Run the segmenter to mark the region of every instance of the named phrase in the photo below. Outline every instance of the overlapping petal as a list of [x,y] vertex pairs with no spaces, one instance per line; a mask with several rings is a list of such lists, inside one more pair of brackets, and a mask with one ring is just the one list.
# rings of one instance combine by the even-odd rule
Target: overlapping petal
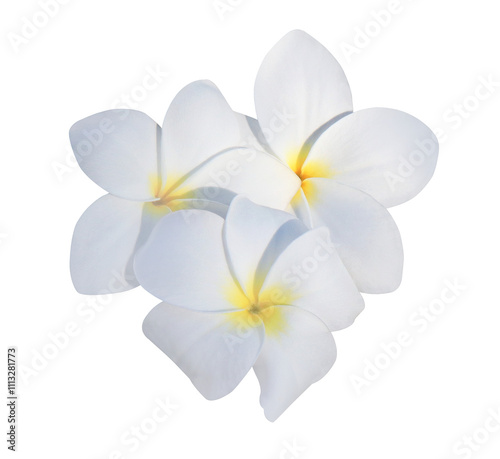
[[255,297],[254,290],[255,277],[259,264],[265,252],[279,228],[287,222],[295,218],[291,214],[256,205],[244,197],[236,197],[230,205],[224,226],[224,240],[227,258],[236,279],[243,290],[250,297]]
[[307,198],[302,187],[301,187],[296,194],[292,199],[288,208],[288,211],[294,214],[298,218],[310,229],[313,227],[313,222],[310,207],[308,203]]
[[279,333],[273,334],[267,334],[260,354],[254,366],[254,370],[258,378],[261,388],[260,404],[264,409],[266,418],[271,421],[275,420],[312,384],[325,376],[336,360],[336,348],[334,340],[327,326],[318,318],[309,312],[293,306],[276,306],[286,324],[286,328]]
[[143,324],[143,332],[157,347],[170,357],[189,378],[203,396],[211,400],[225,396],[235,388],[252,367],[259,354],[264,338],[264,327],[257,317],[251,327],[245,326],[242,312],[220,313],[192,311],[165,303],[160,303],[146,317]]
[[335,244],[338,253],[360,291],[368,293],[385,293],[395,290],[401,282],[403,261],[403,249],[399,231],[393,219],[387,209],[366,193],[339,183],[334,180],[321,178],[313,178],[305,181],[303,185],[315,226],[326,225],[330,230],[332,240]]
[[322,320],[333,331],[341,329],[350,325],[363,309],[364,305],[363,299],[339,256],[331,239],[328,229],[323,226],[304,233],[288,245],[278,257],[270,269],[261,289],[261,297],[271,302],[297,306],[311,312]]
[[249,116],[236,112],[235,113],[239,125],[241,140],[238,145],[241,147],[246,147],[253,148],[257,150],[262,150],[273,155],[274,155],[270,147],[267,143],[266,137],[257,120]]

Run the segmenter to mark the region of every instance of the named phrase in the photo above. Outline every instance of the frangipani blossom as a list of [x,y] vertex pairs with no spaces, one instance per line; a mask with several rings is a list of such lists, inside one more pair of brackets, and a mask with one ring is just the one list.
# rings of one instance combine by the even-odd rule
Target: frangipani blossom
[[257,203],[282,209],[286,207],[300,186],[300,180],[273,156],[250,148],[233,148],[243,144],[241,136],[247,136],[244,117],[233,112],[217,88],[209,81],[199,81],[186,86],[174,99],[166,114],[162,128],[144,113],[132,110],[109,110],[86,118],[74,124],[70,131],[70,140],[80,167],[97,184],[110,193],[95,201],[86,211],[76,225],[71,248],[71,276],[76,289],[81,293],[89,294],[110,293],[128,290],[138,285],[133,269],[133,258],[136,251],[146,240],[155,224],[165,215],[180,209],[193,208],[204,208],[224,215],[231,200],[236,194],[243,192]]
[[[351,92],[343,70],[326,48],[302,31],[292,31],[279,41],[266,56],[257,75],[255,86],[255,100],[257,117],[269,148],[298,175],[303,185],[292,201],[293,211],[310,227],[326,225],[330,230],[339,254],[361,291],[372,293],[381,293],[395,290],[401,281],[403,254],[399,231],[386,208],[402,203],[415,196],[431,178],[437,161],[438,143],[432,131],[416,118],[400,111],[384,108],[374,108],[353,112]],[[276,113],[286,113],[286,122],[277,125]]]
[[289,213],[259,206],[239,195],[231,203],[225,220],[214,213],[201,210],[192,211],[187,220],[181,211],[168,215],[157,224],[146,244],[136,253],[135,272],[142,286],[163,301],[148,314],[143,325],[144,334],[173,360],[207,399],[217,399],[230,393],[253,366],[261,387],[260,401],[269,420],[276,420],[304,390],[326,374],[336,359],[336,348],[331,332],[349,326],[363,309],[363,300],[330,240],[328,229],[323,227],[310,230],[299,220]]

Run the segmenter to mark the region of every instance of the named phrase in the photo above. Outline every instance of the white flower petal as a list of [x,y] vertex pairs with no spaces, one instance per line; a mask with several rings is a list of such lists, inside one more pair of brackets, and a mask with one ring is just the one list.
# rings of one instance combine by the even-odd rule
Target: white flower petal
[[336,360],[336,348],[334,340],[326,325],[319,319],[309,312],[296,307],[284,306],[277,306],[286,325],[284,331],[270,334],[266,331],[265,341],[260,354],[254,366],[261,388],[260,404],[264,409],[266,418],[271,421],[275,420],[312,384],[325,376]]
[[71,246],[71,254],[70,269],[73,282],[77,291],[84,294],[96,294],[121,292],[136,287],[138,283],[133,272],[133,258],[141,229],[143,209],[144,203],[125,200],[109,195],[105,195],[93,203],[83,214],[76,225]]
[[200,195],[198,191],[194,193],[195,198],[217,201],[220,196],[220,189],[228,190],[236,194],[242,194],[258,204],[274,208],[285,209],[300,186],[300,179],[285,165],[276,158],[267,153],[249,148],[238,148],[221,152],[198,167],[183,181],[176,186],[169,194],[174,197],[193,197],[193,191],[202,188],[205,194]]
[[144,113],[133,110],[109,110],[85,118],[75,123],[70,130],[70,141],[77,160],[83,171],[97,184],[107,191],[119,197],[134,200],[149,201],[155,199],[154,192],[155,178],[158,174],[157,155],[157,144],[161,135],[160,128],[157,123]]
[[152,294],[165,301],[175,305],[201,311],[223,311],[237,308],[234,299],[239,291],[235,285],[226,261],[222,239],[223,219],[214,213],[201,210],[180,210],[165,217],[157,224],[147,242],[138,252],[135,258],[135,273],[141,285]]
[[343,113],[352,111],[352,102],[351,93],[344,73],[340,65],[325,47],[303,31],[295,30],[284,36],[271,50],[264,59],[257,76],[255,86],[255,100],[257,116],[262,130],[274,152],[286,162],[293,161],[308,138],[325,123]]
[[257,205],[243,197],[239,196],[232,201],[227,214],[223,232],[226,254],[235,277],[246,294],[250,297],[254,296],[254,283],[259,264],[265,252],[279,228],[287,222],[294,219],[293,215],[285,212]]
[[254,326],[249,327],[241,323],[244,312],[222,313],[192,311],[160,302],[146,317],[143,324],[143,330],[146,336],[180,368],[191,380],[194,385],[203,396],[211,400],[225,396],[237,386],[253,365],[260,351],[264,338],[264,328],[258,317]]
[[387,209],[367,194],[353,188],[338,183],[334,180],[321,178],[315,178],[304,181],[303,186],[311,211],[315,226],[327,226],[330,230],[331,237],[344,264],[361,292],[369,293],[385,293],[395,290],[401,282],[403,259],[403,249],[399,231],[393,219]]
[[236,116],[218,89],[212,82],[203,80],[191,83],[181,90],[173,100],[166,114],[163,124],[163,131],[161,147],[162,155],[162,177],[170,185],[215,154],[227,148],[239,146],[242,140],[238,121]]
[[353,113],[336,122],[323,133],[313,146],[302,168],[306,175],[314,176],[314,170],[323,169],[333,178],[344,184],[357,188],[369,194],[386,207],[397,205],[410,199],[420,192],[432,176],[436,165],[439,147],[436,137],[426,125],[411,115],[400,111],[384,108],[372,108]]
[[301,235],[288,245],[271,267],[263,284],[259,297],[263,301],[297,306],[309,311],[321,319],[332,331],[341,329],[350,325],[363,309],[364,302],[354,282],[347,271],[337,252],[326,227],[311,230]]

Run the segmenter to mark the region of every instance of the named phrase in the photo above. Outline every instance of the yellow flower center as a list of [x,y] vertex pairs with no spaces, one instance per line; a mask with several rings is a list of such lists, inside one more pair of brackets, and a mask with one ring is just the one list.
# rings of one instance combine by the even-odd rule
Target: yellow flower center
[[314,178],[333,178],[335,175],[335,171],[331,170],[326,163],[319,160],[306,160],[311,146],[305,145],[299,152],[293,151],[286,156],[288,165],[301,180],[303,184],[307,179]]
[[279,288],[269,288],[259,294],[257,298],[252,298],[252,300],[243,292],[241,288],[231,281],[230,286],[224,290],[226,297],[237,309],[235,312],[228,314],[229,319],[243,334],[246,329],[254,327],[263,323],[267,335],[276,336],[286,331],[287,326],[283,311],[280,305],[284,305],[291,304],[292,295]]
[[151,194],[155,196],[157,200],[150,202],[147,207],[150,212],[154,214],[164,214],[164,212],[181,210],[187,207],[185,200],[190,189],[182,186],[182,181],[175,177],[170,176],[164,184],[160,176],[155,174],[149,178]]
[[[306,145],[303,149],[298,152],[294,151],[287,155],[287,163],[292,170],[301,179],[301,188],[309,203],[313,202],[315,198],[315,192],[313,183],[308,179],[317,178],[332,178],[337,174],[326,164],[319,160],[306,160],[309,153],[310,147]],[[292,206],[296,201],[300,203],[301,197],[300,189],[292,200]]]

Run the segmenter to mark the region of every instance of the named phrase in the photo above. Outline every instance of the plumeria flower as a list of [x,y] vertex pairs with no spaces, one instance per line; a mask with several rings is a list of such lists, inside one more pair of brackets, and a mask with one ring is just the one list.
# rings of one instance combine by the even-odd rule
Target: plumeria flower
[[310,230],[299,220],[289,213],[257,205],[239,195],[231,203],[225,220],[214,213],[202,210],[192,211],[189,219],[183,218],[183,211],[172,213],[161,220],[135,258],[135,272],[142,286],[163,301],[152,310],[145,319],[143,329],[147,337],[174,361],[206,399],[217,399],[230,393],[253,366],[261,387],[260,401],[267,418],[272,421],[278,418],[303,391],[326,374],[336,359],[335,342],[330,332],[349,326],[363,308],[363,300],[337,253],[325,226]]
[[237,193],[243,192],[257,203],[282,209],[286,207],[300,186],[300,180],[273,156],[250,148],[233,148],[246,143],[241,138],[250,132],[245,118],[233,112],[217,88],[211,82],[199,81],[186,86],[174,99],[168,110],[161,128],[147,114],[132,110],[111,110],[96,114],[75,123],[70,130],[70,140],[80,167],[97,184],[109,193],[96,201],[86,210],[76,225],[71,248],[71,275],[75,287],[80,293],[91,294],[121,292],[137,286],[138,282],[133,271],[133,260],[135,252],[146,240],[155,224],[164,216],[179,209],[202,208],[224,215],[231,200]]
[[399,231],[386,208],[405,202],[419,193],[432,176],[437,161],[438,143],[434,134],[427,126],[409,114],[386,108],[373,108],[353,112],[351,92],[343,70],[326,48],[302,31],[292,31],[279,41],[266,56],[257,75],[255,86],[255,99],[257,118],[265,138],[262,143],[293,170],[301,180],[301,188],[292,201],[293,211],[310,227],[326,225],[330,230],[339,254],[361,291],[372,293],[388,292],[397,288],[401,280],[403,253]]

